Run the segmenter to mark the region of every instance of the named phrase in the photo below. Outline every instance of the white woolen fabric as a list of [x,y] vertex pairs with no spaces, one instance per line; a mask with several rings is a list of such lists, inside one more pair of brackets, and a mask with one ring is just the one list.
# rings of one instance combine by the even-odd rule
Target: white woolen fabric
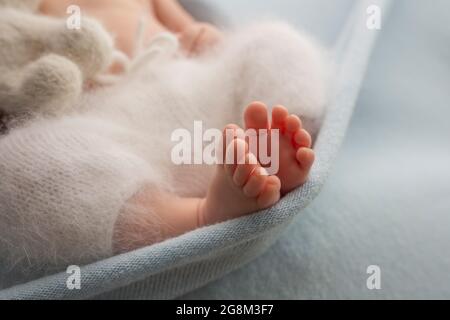
[[114,44],[112,39],[98,21],[82,17],[80,30],[67,28],[66,19],[50,17],[38,14],[30,11],[38,5],[39,0],[0,0],[0,110],[14,116],[32,113],[58,115],[63,114],[71,108],[81,93],[84,80],[94,78],[104,71],[110,64],[113,58],[113,50]]
[[6,262],[12,267],[18,264],[22,268],[53,268],[73,262],[85,263],[112,255],[112,235],[115,221],[125,201],[145,183],[145,179],[153,176],[148,163],[127,150],[125,146],[117,144],[111,137],[129,139],[129,133],[104,121],[78,118],[68,118],[57,121],[41,121],[19,130],[0,140],[0,251],[2,263]]
[[315,123],[322,115],[325,102],[325,70],[320,49],[309,40],[283,24],[265,24],[248,28],[228,37],[221,49],[205,58],[189,60],[181,58],[155,61],[137,74],[130,75],[116,86],[85,95],[79,103],[77,112],[54,120],[37,120],[25,127],[13,129],[9,135],[0,138],[0,252],[2,259],[12,266],[19,262],[33,266],[60,267],[75,263],[86,263],[111,255],[114,223],[129,198],[145,185],[152,185],[171,190],[180,195],[204,195],[213,167],[203,166],[174,166],[170,160],[170,151],[174,144],[170,140],[173,130],[180,128],[192,129],[194,120],[203,120],[205,128],[221,128],[229,122],[241,123],[243,108],[253,100],[260,100],[270,105],[283,104],[306,119],[309,130],[318,131]]

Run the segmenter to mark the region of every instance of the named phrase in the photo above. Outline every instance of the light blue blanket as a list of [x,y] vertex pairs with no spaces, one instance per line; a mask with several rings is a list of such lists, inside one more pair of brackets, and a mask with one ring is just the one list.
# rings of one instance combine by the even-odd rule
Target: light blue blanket
[[[376,39],[380,32],[366,29],[366,8],[373,3],[378,3],[386,14],[388,1],[357,1],[343,0],[333,6],[327,1],[285,1],[249,1],[244,3],[232,1],[218,3],[226,12],[226,8],[239,8],[240,13],[248,4],[250,13],[265,9],[289,7],[292,13],[291,20],[300,17],[303,25],[310,31],[322,39],[328,45],[335,48],[337,64],[336,90],[332,92],[328,113],[315,146],[317,154],[317,163],[313,170],[310,181],[300,189],[287,196],[275,207],[259,214],[195,231],[181,237],[150,247],[84,267],[82,271],[82,290],[69,290],[66,285],[67,274],[61,274],[41,279],[0,292],[0,298],[88,298],[96,296],[114,298],[175,298],[217,279],[238,268],[257,257],[273,244],[279,234],[291,223],[293,218],[301,213],[319,193],[325,182],[343,140],[363,78],[370,54]],[[285,253],[286,257],[278,258],[290,261],[289,254]],[[304,215],[299,215],[298,220],[302,219]],[[244,16],[232,16],[239,19]],[[326,209],[332,211],[332,206]]]
[[[204,288],[186,296],[184,298],[250,299],[312,299],[316,298],[339,299],[450,299],[450,51],[450,2],[446,0],[425,1],[421,0],[396,0],[376,47],[351,126],[332,173],[320,195],[293,223],[278,242],[266,254],[242,269]],[[366,270],[369,265],[378,265],[381,269],[381,290],[368,290],[366,284],[368,276]]]

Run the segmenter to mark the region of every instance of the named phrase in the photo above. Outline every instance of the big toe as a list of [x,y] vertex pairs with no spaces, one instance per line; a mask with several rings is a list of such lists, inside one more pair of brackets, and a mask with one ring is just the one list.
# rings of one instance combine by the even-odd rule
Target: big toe
[[246,129],[269,129],[268,113],[268,109],[266,105],[260,102],[254,102],[248,106],[245,112],[244,116],[246,127]]

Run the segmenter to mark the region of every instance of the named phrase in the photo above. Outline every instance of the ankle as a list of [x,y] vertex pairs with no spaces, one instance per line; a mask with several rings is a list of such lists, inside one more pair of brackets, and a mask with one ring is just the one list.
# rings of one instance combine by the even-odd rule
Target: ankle
[[197,228],[199,228],[209,225],[207,224],[206,215],[206,198],[201,198],[203,199],[198,199],[197,210]]

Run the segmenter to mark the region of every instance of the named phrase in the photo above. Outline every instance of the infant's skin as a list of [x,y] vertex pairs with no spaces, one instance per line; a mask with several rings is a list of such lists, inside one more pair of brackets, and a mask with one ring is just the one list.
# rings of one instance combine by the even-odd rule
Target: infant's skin
[[[279,146],[279,153],[280,157],[279,170],[276,175],[268,175],[267,171],[260,163],[257,156],[250,152],[246,139],[242,138],[245,134],[243,129],[234,124],[227,125],[223,132],[223,140],[227,142],[227,132],[235,132],[235,136],[224,150],[224,164],[218,165],[214,176],[210,184],[205,198],[182,198],[168,193],[160,193],[158,197],[148,196],[152,191],[141,193],[129,201],[141,207],[147,207],[158,213],[161,228],[160,232],[162,239],[174,237],[198,228],[226,221],[266,209],[276,204],[282,196],[305,183],[315,159],[314,151],[311,149],[312,141],[310,134],[303,128],[300,118],[295,115],[290,114],[284,106],[275,106],[272,110],[271,120],[269,120],[267,106],[260,102],[253,102],[246,108],[244,117],[246,129],[267,130],[276,130],[280,133]],[[150,215],[132,216],[125,214],[120,215],[116,225],[115,236],[115,247],[118,253],[136,249],[154,242],[154,233],[149,233],[144,226],[155,225],[154,216]],[[230,164],[225,159],[234,159],[234,164]],[[236,155],[242,155],[245,160],[237,159]]]
[[117,48],[130,56],[133,56],[136,43],[136,37],[141,19],[145,19],[146,31],[146,38],[149,42],[155,35],[168,31],[177,34],[184,50],[189,55],[200,53],[220,40],[221,36],[220,31],[212,25],[195,21],[175,0],[54,0],[44,0],[41,4],[40,11],[45,14],[61,17],[67,17],[66,10],[71,5],[77,5],[82,9],[82,13],[95,18],[99,20],[115,38],[116,42]]
[[[184,198],[168,193],[161,192],[158,196],[147,196],[145,190],[129,200],[130,204],[134,203],[142,207],[148,207],[158,214],[163,239],[178,236],[194,229],[250,214],[270,207],[277,203],[282,196],[305,183],[314,161],[314,153],[311,147],[311,136],[302,126],[301,118],[290,114],[284,106],[273,107],[269,120],[269,111],[267,106],[260,102],[253,102],[245,109],[244,120],[246,128],[259,129],[280,130],[279,152],[280,156],[280,169],[276,175],[268,175],[266,170],[260,165],[258,157],[250,152],[247,142],[239,137],[241,128],[233,123],[224,128],[236,131],[236,138],[226,147],[225,156],[231,152],[245,154],[245,164],[232,164],[218,165],[205,198]],[[59,16],[65,15],[67,6],[75,4],[81,7],[82,12],[100,20],[115,37],[117,47],[132,57],[137,28],[143,12],[147,12],[148,26],[147,36],[149,40],[158,33],[170,31],[179,35],[184,51],[190,55],[201,53],[221,40],[221,33],[212,26],[197,22],[174,0],[45,0],[40,8],[43,13]],[[155,222],[145,220],[154,219],[154,215],[131,216],[125,211],[118,218],[114,233],[114,249],[116,253],[124,252],[154,243],[155,240],[145,227]],[[242,163],[241,159],[235,159],[236,163]]]
[[280,169],[276,175],[269,176],[267,172],[259,163],[258,157],[250,152],[247,142],[239,137],[238,131],[243,130],[236,125],[228,125],[226,129],[236,130],[236,138],[227,148],[225,158],[229,159],[233,155],[244,154],[245,161],[238,161],[242,159],[235,159],[237,164],[226,164],[217,168],[216,175],[211,184],[206,198],[200,201],[198,214],[200,222],[200,226],[207,225],[234,218],[263,209],[269,208],[278,202],[281,196],[291,191],[295,188],[305,183],[314,161],[314,153],[311,149],[311,138],[307,131],[302,128],[301,120],[296,115],[290,115],[287,109],[281,105],[273,108],[271,122],[268,118],[268,109],[263,103],[253,102],[245,111],[245,119],[246,129],[256,129],[256,132],[265,132],[259,130],[278,130],[281,134],[279,141],[280,163]]

